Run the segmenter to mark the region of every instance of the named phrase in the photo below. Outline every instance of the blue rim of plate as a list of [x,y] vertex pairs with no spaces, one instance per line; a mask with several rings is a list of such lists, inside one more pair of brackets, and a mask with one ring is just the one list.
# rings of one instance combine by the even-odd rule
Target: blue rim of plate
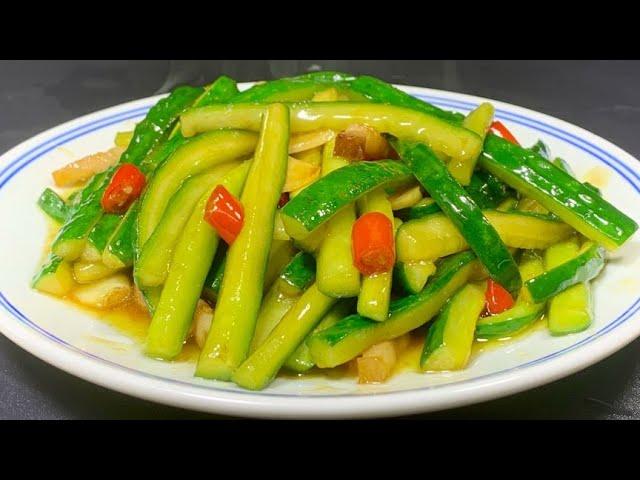
[[[69,130],[45,141],[16,158],[0,171],[0,190],[21,170],[55,148],[93,132],[124,121],[142,117],[156,101],[151,101],[148,105],[113,114]],[[252,392],[208,386],[169,378],[144,372],[95,355],[71,344],[38,325],[12,304],[8,298],[0,291],[0,304],[6,312],[23,324],[38,332],[48,339],[75,352],[115,368],[152,379],[206,391],[218,391],[227,394],[295,398],[306,398],[305,394],[286,394],[265,392]],[[601,148],[569,132],[524,115],[496,108],[495,113],[496,118],[513,122],[552,136],[572,145],[610,167],[629,183],[634,190],[640,194],[640,175],[619,159]],[[395,395],[449,387],[453,385],[467,385],[518,370],[530,368],[572,351],[593,341],[621,325],[640,310],[640,296],[627,309],[614,320],[596,332],[576,343],[544,356],[516,366],[470,379],[443,384],[404,389],[392,392],[313,395],[313,398],[352,398],[360,396],[376,396]],[[416,97],[442,107],[465,111],[469,111],[477,106],[477,102],[470,102],[449,97],[420,94],[412,94]],[[631,175],[631,179],[624,171]]]

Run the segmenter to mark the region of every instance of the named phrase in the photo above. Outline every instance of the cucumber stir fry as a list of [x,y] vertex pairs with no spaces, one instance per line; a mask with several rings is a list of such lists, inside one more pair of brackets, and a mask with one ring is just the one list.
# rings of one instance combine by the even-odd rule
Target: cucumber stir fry
[[36,202],[58,228],[47,256],[32,282],[34,289],[104,310],[134,305],[150,319],[143,352],[160,361],[174,361],[190,342],[200,349],[194,375],[207,379],[234,382],[245,389],[264,389],[282,372],[298,375],[323,369],[357,370],[360,383],[382,383],[395,371],[403,352],[413,352],[414,369],[426,372],[462,370],[470,363],[474,342],[510,338],[544,318],[550,335],[567,335],[588,329],[593,319],[592,285],[605,266],[607,253],[618,248],[635,233],[639,225],[607,201],[599,189],[574,177],[566,161],[553,157],[542,141],[530,147],[521,146],[506,125],[494,120],[494,106],[484,102],[466,116],[425,103],[376,78],[333,72],[319,72],[261,83],[240,92],[234,80],[224,76],[204,87],[181,86],[156,104],[132,132],[117,132],[112,149],[89,155],[52,173],[57,192],[48,187]]

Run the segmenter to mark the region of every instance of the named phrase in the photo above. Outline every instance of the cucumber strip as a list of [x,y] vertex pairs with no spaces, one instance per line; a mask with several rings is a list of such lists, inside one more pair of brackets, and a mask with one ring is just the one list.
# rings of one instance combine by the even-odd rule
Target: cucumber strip
[[210,191],[212,186],[216,185],[218,180],[232,169],[238,166],[238,162],[229,162],[214,167],[209,172],[192,177],[185,181],[179,189],[172,197],[158,225],[142,249],[136,262],[134,272],[138,284],[144,286],[158,286],[164,284],[175,245],[185,225],[199,200],[205,192]]
[[111,236],[102,254],[102,260],[105,265],[113,269],[119,269],[128,267],[133,264],[136,240],[136,230],[135,226],[140,205],[139,201],[135,201],[130,207]]
[[234,371],[246,358],[254,331],[264,284],[264,275],[273,235],[275,213],[285,179],[288,158],[289,124],[289,112],[287,107],[281,104],[271,104],[265,109],[264,123],[251,167],[241,199],[244,209],[244,222],[243,227],[233,244],[229,247],[224,277],[213,320],[196,369],[197,376],[228,381]]
[[515,196],[516,192],[500,180],[495,176],[488,172],[483,170],[477,170],[472,176],[469,184],[464,188],[468,194],[481,209],[492,209],[497,207],[500,203],[509,198]]
[[50,254],[43,265],[38,272],[32,279],[32,287],[42,292],[58,296],[63,296],[70,292],[75,285],[71,265],[62,258],[54,254]]
[[[550,299],[547,313],[548,327],[551,335],[563,335],[583,331],[591,325],[593,318],[593,311],[590,282],[583,282],[572,286]],[[548,248],[544,256],[546,269],[553,269],[574,258],[579,254],[579,245],[576,237]]]
[[627,216],[590,189],[534,152],[521,148],[494,135],[489,134],[485,142],[485,150],[480,159],[480,165],[520,192],[538,201],[546,208],[588,238],[612,250],[623,244],[638,228],[636,222]]
[[64,222],[68,215],[68,208],[64,200],[55,192],[51,188],[46,188],[39,197],[38,202],[39,207],[52,219],[60,223]]
[[[399,228],[396,238],[397,257],[399,262],[409,262],[423,260],[434,260],[469,248],[468,243],[462,234],[450,219],[440,213],[419,219],[406,222]],[[530,214],[515,211],[503,212],[495,210],[484,210],[483,214],[487,220],[493,227],[506,246],[513,248],[536,249],[544,249],[557,242],[570,237],[573,233],[573,229],[564,223],[545,216]]]
[[476,322],[485,305],[485,293],[483,289],[473,284],[468,284],[453,296],[445,306],[429,329],[424,345],[420,360],[420,366],[422,371],[451,371],[465,368],[469,359],[474,338]]
[[410,178],[410,170],[404,165],[391,159],[373,162],[359,162],[350,164],[329,173],[306,188],[298,195],[287,203],[280,211],[286,229],[290,236],[298,241],[303,239],[342,209],[376,188],[397,180]]
[[111,275],[116,272],[102,263],[101,262],[95,263],[82,262],[78,261],[73,264],[73,274],[76,282],[82,284],[91,283]]
[[[359,315],[380,322],[384,321],[388,318],[393,272],[390,271],[386,272],[382,272],[367,276],[363,274],[361,290],[358,296],[357,311]],[[358,201],[358,208],[361,215],[372,212],[378,212],[383,214],[393,222],[393,214],[390,203],[387,198],[384,189],[380,188],[370,193]]]
[[204,172],[217,165],[241,158],[252,153],[256,144],[257,136],[251,132],[233,131],[228,130],[211,132],[197,137],[186,142],[181,146],[160,166],[155,171],[153,177],[149,183],[142,198],[138,220],[138,242],[140,249],[145,244],[160,221],[170,200],[185,179]]
[[[208,270],[216,251],[219,241],[217,233],[204,219],[206,204],[214,187],[211,187],[199,200],[189,219],[177,244],[166,281],[153,315],[148,331],[145,349],[145,354],[151,357],[169,360],[179,354],[183,347]],[[235,196],[241,191],[251,163],[245,162],[232,171],[220,182]]]
[[434,105],[430,104],[410,95],[375,77],[367,76],[358,76],[354,81],[350,82],[350,88],[359,93],[372,102],[390,104],[413,109],[455,124],[459,124],[464,120],[464,115],[456,112],[446,111]]
[[419,261],[407,263],[400,262],[395,265],[394,272],[394,282],[399,285],[404,294],[418,294],[424,287],[428,279],[436,270],[435,264],[431,261]]
[[[484,216],[481,210],[450,174],[442,163],[428,146],[418,143],[408,143],[392,140],[395,147],[402,158],[410,167],[416,177],[462,235],[492,278],[513,294],[521,288],[521,280],[517,265],[509,251],[494,228]],[[406,261],[402,257],[399,261]]]
[[[354,265],[351,244],[351,231],[356,218],[355,204],[351,203],[338,211],[326,224],[325,234],[317,255],[317,288],[326,295],[338,298],[357,296],[360,289],[360,273]],[[335,141],[332,140],[325,145],[323,152],[323,159],[322,172],[324,176],[340,168],[345,167],[349,164],[348,160],[333,155]]]
[[274,328],[287,312],[295,303],[300,295],[314,282],[316,266],[313,256],[300,251],[283,269],[263,300],[256,324],[255,330],[249,351],[254,352],[266,339]]
[[[486,102],[481,104],[464,118],[462,125],[480,136],[483,140],[492,122],[494,114],[494,108],[492,104]],[[459,160],[452,160],[448,166],[449,171],[454,178],[462,185],[467,185],[469,184],[477,162],[477,157],[473,158],[469,158],[463,161]]]
[[545,301],[572,286],[595,278],[600,272],[604,266],[605,250],[592,242],[586,242],[582,247],[578,255],[570,260],[547,271],[543,274],[528,281],[525,284],[534,302],[540,302]]
[[[511,308],[501,313],[479,319],[476,325],[476,337],[482,339],[498,339],[510,337],[517,333],[541,317],[544,312],[545,306],[545,302],[537,303],[532,302],[527,290],[525,286],[521,290],[515,305]],[[536,254],[531,251],[524,251],[519,266],[522,278],[526,281],[544,273],[544,266],[541,258]]]
[[294,239],[293,244],[299,249],[309,253],[317,253],[321,245],[325,238],[326,234],[326,224],[322,224],[312,232],[300,239]]
[[293,307],[289,310],[267,338],[233,373],[232,380],[241,387],[253,390],[261,390],[271,383],[280,369],[313,328],[317,325],[337,300],[320,292],[314,283],[305,291]]
[[[477,134],[461,126],[452,124],[440,118],[418,111],[393,105],[350,102],[311,102],[291,105],[291,132],[296,133],[322,129],[344,130],[350,125],[359,123],[369,125],[378,131],[392,134],[396,137],[408,140],[427,143],[435,150],[460,161],[479,156],[482,146],[482,140]],[[192,109],[181,116],[182,133],[186,138],[202,132],[224,128],[233,128],[257,131],[260,127],[260,120],[265,107],[251,104],[238,104],[234,105],[217,105]]]
[[[310,335],[332,326],[355,311],[356,305],[354,299],[341,299],[334,305],[313,330]],[[303,373],[309,370],[315,366],[309,348],[304,340],[287,360],[283,366],[287,369],[297,373]]]
[[333,326],[313,334],[307,341],[312,357],[317,366],[324,368],[333,367],[344,363],[354,358],[369,347],[382,341],[393,339],[417,328],[429,321],[441,308],[449,298],[468,281],[477,264],[475,255],[471,252],[464,252],[450,257],[440,263],[435,274],[419,294],[401,298],[390,303],[390,317],[385,322],[377,322],[356,314],[345,318]]

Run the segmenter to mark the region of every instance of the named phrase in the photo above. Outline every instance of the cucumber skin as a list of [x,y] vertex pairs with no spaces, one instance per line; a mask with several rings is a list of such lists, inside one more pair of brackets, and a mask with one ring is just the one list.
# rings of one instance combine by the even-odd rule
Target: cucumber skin
[[385,103],[412,109],[440,118],[456,125],[460,125],[464,119],[464,115],[456,112],[447,111],[412,96],[375,77],[367,76],[360,76],[350,83],[350,88],[355,91],[363,95],[369,100],[375,103]]
[[38,202],[39,207],[52,219],[60,223],[64,222],[68,216],[69,210],[64,200],[55,192],[51,188],[46,188],[39,197]]
[[383,322],[377,322],[356,314],[346,317],[331,327],[312,334],[307,341],[314,362],[322,368],[335,366],[347,362],[375,343],[395,338],[415,329],[428,322],[440,309],[451,295],[465,284],[471,275],[476,264],[476,256],[468,251],[450,256],[439,263],[437,272],[429,280],[422,292],[391,301],[389,318]]
[[517,265],[508,249],[501,240],[497,232],[484,216],[480,209],[459,184],[452,177],[445,166],[425,144],[394,141],[392,143],[402,158],[410,167],[416,177],[431,196],[459,230],[480,261],[487,269],[491,277],[515,296],[522,283]]
[[107,245],[110,237],[121,221],[124,215],[112,214],[104,214],[90,232],[87,238],[88,243],[94,247],[101,255]]
[[573,285],[587,281],[596,277],[604,267],[605,250],[596,244],[593,244],[585,249],[576,257],[554,268],[547,271],[543,274],[530,280],[525,283],[533,301],[537,303],[545,301]]
[[300,292],[305,290],[315,281],[316,267],[316,263],[314,258],[311,254],[304,252],[298,252],[284,269],[279,276],[281,279],[294,289]]
[[131,206],[120,222],[118,226],[113,233],[106,246],[105,251],[109,256],[117,258],[121,263],[121,267],[127,267],[133,264],[136,240],[136,227],[135,229],[140,202],[136,201]]
[[536,320],[544,313],[545,307],[545,302],[529,304],[524,303],[515,306],[507,311],[493,317],[499,317],[503,320],[491,323],[480,323],[476,325],[476,337],[484,339],[498,339],[513,335],[529,324]]
[[555,166],[543,157],[531,151],[517,146],[493,134],[488,134],[484,146],[484,152],[479,161],[481,166],[492,173],[506,183],[538,201],[545,207],[588,238],[601,244],[610,249],[615,249],[624,243],[638,228],[636,222],[598,195],[591,189],[573,178],[570,174]]
[[361,196],[374,189],[391,181],[409,177],[412,172],[404,165],[391,159],[374,162],[358,162],[331,172],[304,189],[301,193],[291,200],[280,210],[288,232],[293,238],[303,238],[304,235],[297,231],[293,232],[289,231],[291,223],[299,224],[307,234],[312,231],[330,218],[342,207],[356,200]]

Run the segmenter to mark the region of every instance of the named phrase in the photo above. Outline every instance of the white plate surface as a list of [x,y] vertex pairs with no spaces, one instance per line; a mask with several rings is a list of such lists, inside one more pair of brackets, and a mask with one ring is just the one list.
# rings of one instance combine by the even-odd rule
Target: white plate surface
[[[35,204],[39,193],[51,183],[51,171],[77,157],[111,147],[116,132],[130,129],[160,97],[151,97],[106,109],[72,121],[35,136],[0,157],[0,266],[0,331],[18,345],[52,365],[91,382],[138,397],[175,406],[214,413],[254,417],[289,418],[352,418],[403,415],[461,406],[526,390],[571,374],[615,352],[640,335],[640,245],[637,235],[615,254],[595,284],[596,321],[586,332],[563,337],[552,337],[542,328],[518,340],[476,356],[466,370],[457,373],[421,374],[408,372],[396,376],[384,385],[358,386],[353,379],[278,379],[263,392],[247,392],[231,384],[193,378],[193,363],[163,363],[144,358],[139,344],[88,313],[30,289],[28,284],[40,261],[48,229],[44,216]],[[525,146],[542,138],[550,147],[553,155],[566,159],[579,177],[601,180],[605,197],[640,222],[640,165],[635,158],[604,139],[564,121],[506,103],[490,100],[496,106],[496,118],[504,122]],[[466,113],[486,99],[449,92],[413,87],[400,87],[410,93],[442,107]]]

